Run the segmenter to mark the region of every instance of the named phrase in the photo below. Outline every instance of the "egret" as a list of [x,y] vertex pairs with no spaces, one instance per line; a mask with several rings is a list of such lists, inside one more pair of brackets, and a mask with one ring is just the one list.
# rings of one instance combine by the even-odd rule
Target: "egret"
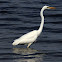
[[55,9],[55,7],[43,6],[43,7],[40,12],[41,19],[41,23],[39,29],[38,30],[34,30],[26,34],[25,34],[19,38],[15,40],[14,41],[12,44],[13,45],[24,44],[28,44],[27,47],[28,49],[32,43],[36,41],[37,37],[41,34],[43,27],[44,23],[44,19],[43,12],[45,9]]

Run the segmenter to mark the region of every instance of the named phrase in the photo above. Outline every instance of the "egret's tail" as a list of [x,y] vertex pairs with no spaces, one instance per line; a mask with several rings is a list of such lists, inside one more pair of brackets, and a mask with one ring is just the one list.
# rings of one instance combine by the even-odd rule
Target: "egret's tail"
[[13,42],[12,44],[13,46],[18,45],[17,43]]
[[14,46],[19,44],[19,41],[17,40],[13,40],[15,41],[11,44],[13,45],[14,45]]

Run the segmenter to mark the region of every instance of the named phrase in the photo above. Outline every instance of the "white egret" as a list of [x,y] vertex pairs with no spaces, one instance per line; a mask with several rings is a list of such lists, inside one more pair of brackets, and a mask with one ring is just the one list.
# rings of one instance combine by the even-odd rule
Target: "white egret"
[[40,26],[38,30],[34,30],[26,34],[25,34],[19,38],[15,40],[14,41],[12,44],[13,45],[24,44],[28,44],[27,47],[28,49],[29,47],[32,43],[36,41],[37,37],[39,36],[42,31],[44,23],[44,19],[43,12],[45,9],[55,9],[55,7],[44,6],[41,10],[40,13],[41,18],[41,22]]

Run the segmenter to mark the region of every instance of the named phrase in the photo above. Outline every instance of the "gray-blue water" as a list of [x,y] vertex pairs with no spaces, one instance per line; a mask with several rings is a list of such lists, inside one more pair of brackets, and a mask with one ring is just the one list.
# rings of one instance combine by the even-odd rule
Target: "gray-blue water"
[[[62,0],[0,0],[0,62],[62,62]],[[33,43],[28,50],[27,48],[25,47],[27,46],[22,45],[14,46],[16,47],[12,46],[13,39],[14,40],[18,38],[24,34],[30,32],[30,31],[38,29],[40,25],[40,14],[39,16],[40,10],[44,5],[47,5],[52,6],[57,8],[54,10],[45,10],[44,13],[45,18],[45,22],[44,26],[43,31],[39,37],[38,36],[37,42]]]

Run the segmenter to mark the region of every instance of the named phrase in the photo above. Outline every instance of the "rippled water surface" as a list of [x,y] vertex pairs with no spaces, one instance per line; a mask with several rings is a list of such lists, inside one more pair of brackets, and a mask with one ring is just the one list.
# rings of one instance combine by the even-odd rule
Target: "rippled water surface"
[[[62,0],[0,0],[0,62],[62,62]],[[38,36],[37,42],[33,43],[28,50],[25,45],[12,46],[12,43],[14,39],[18,38],[24,34],[30,31],[38,29],[40,25],[40,14],[39,16],[40,10],[44,5],[47,5],[56,7],[56,9],[54,10],[46,10],[44,13],[45,18],[45,22],[44,26],[43,31],[39,37]]]

